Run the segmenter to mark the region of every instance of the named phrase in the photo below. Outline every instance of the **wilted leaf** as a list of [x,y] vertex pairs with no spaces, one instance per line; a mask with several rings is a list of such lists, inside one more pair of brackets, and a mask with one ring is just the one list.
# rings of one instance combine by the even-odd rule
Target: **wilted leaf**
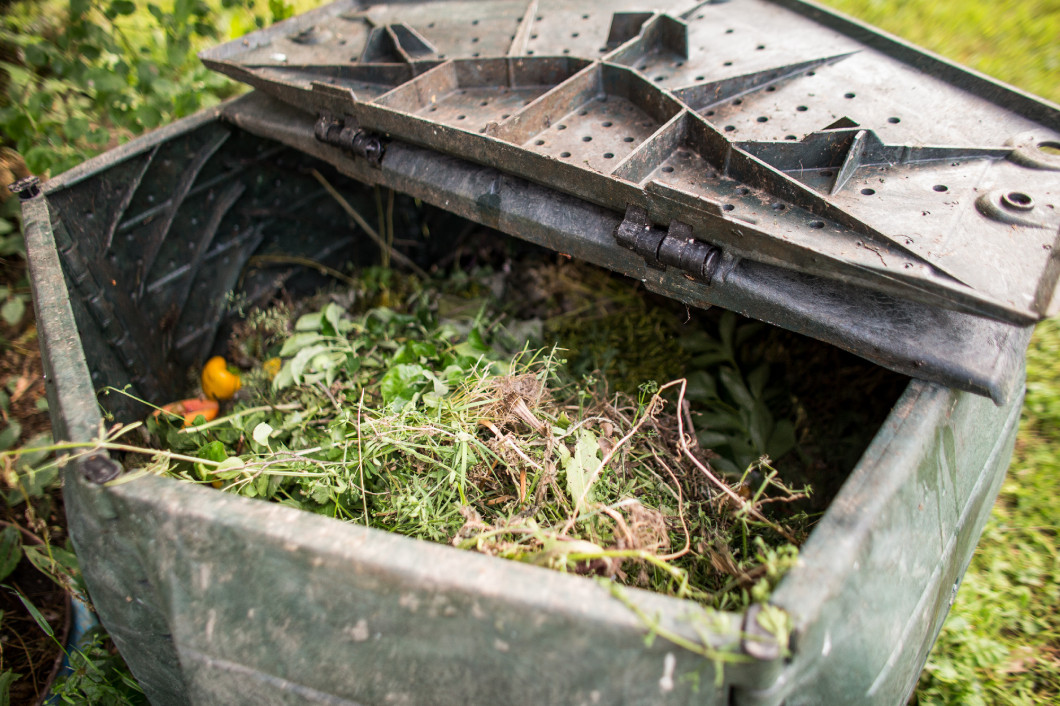
[[265,447],[269,447],[269,439],[274,430],[273,427],[266,422],[260,422],[254,429],[252,435],[254,441],[258,444]]
[[583,498],[587,501],[592,501],[592,492],[585,494],[592,475],[598,467],[601,460],[599,456],[600,451],[597,437],[592,431],[582,428],[578,433],[578,438],[573,455],[568,454],[563,460],[564,470],[566,474],[568,491],[573,501],[577,502]]

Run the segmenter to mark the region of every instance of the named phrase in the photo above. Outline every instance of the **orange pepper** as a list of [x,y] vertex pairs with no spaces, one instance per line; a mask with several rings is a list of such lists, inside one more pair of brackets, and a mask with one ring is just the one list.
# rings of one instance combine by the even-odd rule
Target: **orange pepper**
[[228,400],[241,388],[241,379],[239,375],[228,370],[226,360],[220,356],[215,356],[207,361],[203,369],[201,379],[203,392],[208,398],[218,400]]
[[220,408],[217,401],[198,398],[191,398],[163,405],[160,410],[156,410],[152,415],[156,417],[163,411],[183,417],[183,426],[187,427],[192,425],[198,416],[202,416],[207,422],[215,419]]

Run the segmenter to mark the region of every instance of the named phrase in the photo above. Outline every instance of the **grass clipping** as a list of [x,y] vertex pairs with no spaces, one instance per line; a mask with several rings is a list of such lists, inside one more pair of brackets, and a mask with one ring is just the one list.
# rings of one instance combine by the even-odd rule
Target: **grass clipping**
[[[599,375],[574,378],[560,348],[530,348],[540,336],[541,324],[500,314],[496,297],[409,287],[331,296],[292,324],[288,309],[252,314],[235,335],[232,356],[253,368],[245,377],[245,396],[222,418],[183,429],[161,416],[147,421],[162,446],[186,459],[164,461],[169,474],[247,496],[264,498],[352,522],[566,572],[600,576],[723,609],[738,609],[765,598],[793,562],[807,522],[801,515],[790,528],[765,514],[767,504],[801,497],[783,484],[764,457],[737,479],[725,480],[711,466],[712,453],[698,446],[687,381],[645,382],[633,393],[608,393]],[[402,306],[369,306],[401,297]]]

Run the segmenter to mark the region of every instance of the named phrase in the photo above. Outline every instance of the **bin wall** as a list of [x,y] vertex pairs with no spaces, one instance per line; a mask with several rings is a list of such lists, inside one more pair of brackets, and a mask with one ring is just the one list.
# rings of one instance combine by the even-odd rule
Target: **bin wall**
[[903,704],[910,696],[959,586],[1010,461],[1023,400],[1000,407],[981,397],[914,381],[800,553],[803,565],[780,585],[772,600],[792,613],[797,626],[794,659],[774,688],[747,698],[746,703],[783,703],[787,706],[816,703]]
[[[154,703],[225,703],[259,699],[264,703],[462,703],[492,700],[504,703],[727,703],[733,698],[770,703],[893,701],[911,689],[987,514],[1011,452],[1020,396],[1005,406],[927,383],[913,382],[807,545],[801,561],[774,598],[797,622],[794,659],[785,671],[775,662],[726,666],[722,686],[714,687],[715,666],[658,640],[646,647],[643,626],[626,607],[592,582],[333,522],[311,515],[153,477],[111,487],[93,486],[70,470],[66,492],[71,532],[102,619]],[[66,264],[65,282],[53,242],[44,235],[27,237],[56,428],[81,441],[93,437],[98,422],[93,391],[123,338],[107,331],[94,301],[84,299],[83,275]],[[614,216],[587,205],[562,209],[548,225],[507,214],[501,206],[464,214],[636,275],[643,265],[606,247]],[[193,292],[219,287],[216,272],[202,268],[155,278],[154,296],[176,296],[193,316]],[[261,201],[221,214],[220,240],[202,245],[205,250],[246,242]],[[676,629],[688,632],[689,605],[631,590],[636,602]],[[130,159],[192,129],[216,135],[216,123],[200,117],[123,148]],[[211,312],[202,321],[184,321],[186,357],[208,348],[216,333],[217,317]],[[236,160],[239,178],[270,206],[283,177],[261,181],[248,163]],[[67,186],[89,189],[91,179],[122,161],[113,155],[54,187],[60,204]],[[712,631],[716,640],[738,639],[740,616],[720,615]],[[120,385],[149,373],[132,361],[105,382]],[[232,248],[230,270],[238,273],[254,248]],[[128,329],[133,347],[159,344],[149,333]],[[73,332],[75,315],[84,341],[95,337],[88,363]],[[211,153],[213,160],[247,136],[236,131]],[[80,202],[67,193],[64,226],[78,216],[68,206]],[[93,241],[70,228],[71,242],[82,248]],[[123,315],[118,307],[118,326],[153,309]],[[454,204],[463,203],[462,184],[454,183]],[[472,167],[468,177],[490,178],[481,167]],[[465,169],[458,160],[445,159],[446,168]],[[149,361],[150,351],[132,351]]]

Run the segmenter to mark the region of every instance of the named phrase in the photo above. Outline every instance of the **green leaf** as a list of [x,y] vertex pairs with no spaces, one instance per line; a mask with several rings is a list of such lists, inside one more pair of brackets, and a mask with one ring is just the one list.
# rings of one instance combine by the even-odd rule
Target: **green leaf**
[[717,385],[713,376],[703,370],[695,370],[687,375],[687,379],[686,396],[693,401],[705,401],[717,399]]
[[791,420],[787,419],[782,419],[776,423],[767,443],[766,448],[766,453],[774,460],[782,457],[794,448],[796,444],[795,426]]
[[220,441],[214,440],[200,448],[196,455],[201,458],[216,462],[222,462],[229,457],[224,445]]
[[40,612],[32,602],[23,594],[19,591],[6,584],[0,584],[2,586],[15,593],[42,630],[50,637],[54,637],[54,631]]
[[20,296],[16,296],[9,297],[0,308],[0,316],[8,325],[13,327],[18,325],[21,321],[25,313],[26,307],[24,299]]
[[70,577],[78,573],[79,567],[76,555],[72,552],[56,546],[24,545],[23,549],[25,557],[32,563],[35,568],[58,585],[64,588],[68,587]]
[[245,468],[245,464],[243,460],[237,456],[233,456],[226,459],[218,466],[210,471],[213,476],[219,479],[226,480],[232,479],[237,477],[242,473]]
[[318,344],[299,350],[290,363],[290,373],[295,384],[300,383],[307,367],[312,371],[315,370],[309,365],[317,355],[328,350],[328,346],[324,344]]
[[760,401],[756,401],[751,410],[750,416],[749,431],[755,451],[760,455],[766,453],[767,442],[773,432],[774,420],[773,416],[765,404]]
[[313,312],[315,313],[306,314],[300,317],[295,324],[295,332],[319,332],[323,324],[323,320],[322,312]]
[[588,502],[593,500],[593,492],[586,493],[592,475],[600,464],[600,449],[598,440],[595,434],[590,430],[583,428],[578,431],[578,438],[573,455],[567,454],[563,461],[567,484],[567,489],[573,501],[577,502],[583,498]]
[[9,526],[0,531],[0,581],[5,580],[17,566],[23,556],[20,530],[13,526]]
[[380,383],[380,389],[384,402],[388,405],[396,401],[407,401],[411,400],[418,388],[417,383],[421,383],[425,378],[425,371],[423,367],[417,364],[401,364],[391,367],[383,377]]
[[748,411],[752,410],[755,404],[754,399],[744,383],[743,379],[737,371],[729,367],[724,367],[719,370],[718,376],[722,384],[729,393],[738,407]]
[[[10,689],[14,682],[18,680],[22,675],[14,672],[10,669],[0,673],[0,706],[10,706]],[[0,613],[0,618],[2,618],[2,613]]]
[[30,469],[45,460],[53,452],[48,448],[52,443],[52,436],[49,430],[34,435],[21,446],[23,452],[16,463],[16,467],[20,470]]
[[330,335],[343,336],[352,326],[352,321],[346,318],[346,312],[342,307],[332,301],[325,309],[323,315],[325,320],[331,327],[332,331]]
[[736,315],[730,311],[725,311],[722,315],[718,327],[719,336],[723,348],[731,357],[734,351],[733,335],[737,319]]
[[750,373],[747,377],[747,384],[753,397],[757,399],[762,399],[765,388],[769,378],[770,371],[770,367],[768,363],[763,363]]
[[309,346],[319,343],[326,339],[317,332],[298,332],[289,337],[284,343],[279,353],[279,357],[286,358],[293,356],[299,351]]
[[484,354],[492,351],[489,345],[486,344],[480,331],[476,326],[468,334],[467,341],[473,351]]
[[0,451],[5,451],[11,449],[17,442],[21,432],[21,426],[16,420],[11,419],[6,427],[0,430]]

